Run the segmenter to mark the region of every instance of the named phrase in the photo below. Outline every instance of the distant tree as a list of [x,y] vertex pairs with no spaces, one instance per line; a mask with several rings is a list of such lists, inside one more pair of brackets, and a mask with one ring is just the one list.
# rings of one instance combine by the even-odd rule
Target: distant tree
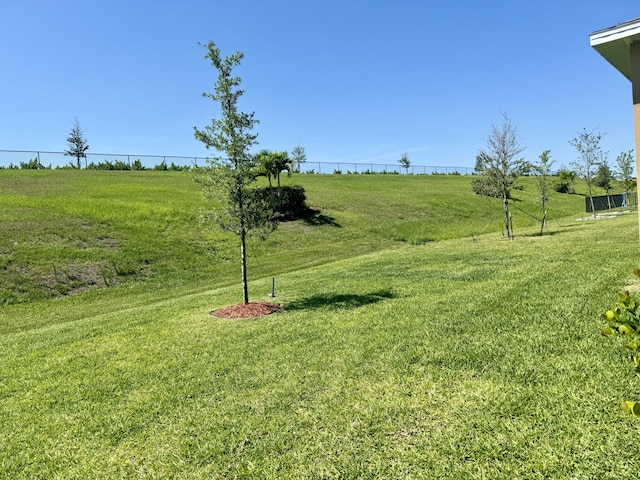
[[549,201],[550,185],[551,167],[554,162],[550,160],[550,150],[545,150],[539,157],[539,162],[531,164],[531,169],[536,175],[536,184],[538,189],[539,199],[541,206],[542,217],[540,234],[542,234],[545,226],[546,226],[546,203]]
[[610,192],[612,188],[612,182],[614,181],[614,177],[613,173],[606,160],[599,164],[594,179],[594,184],[604,190],[606,194],[607,198],[608,208],[611,209],[612,205],[610,196]]
[[509,207],[510,191],[515,181],[521,174],[525,166],[525,161],[517,156],[524,150],[517,129],[510,119],[506,114],[502,114],[502,124],[493,124],[486,139],[486,149],[480,151],[476,159],[475,171],[481,175],[473,185],[474,191],[478,192],[480,186],[486,195],[501,198],[505,217],[504,221],[506,236],[513,239],[513,232]]
[[626,152],[621,152],[618,156],[616,160],[617,169],[616,173],[619,180],[623,183],[625,191],[625,197],[628,203],[629,193],[635,184],[633,174],[634,169],[633,160],[633,150]]
[[301,165],[302,163],[306,162],[307,158],[305,148],[299,145],[298,145],[292,150],[291,159],[293,168],[296,173],[300,173]]
[[72,129],[69,133],[67,140],[68,148],[64,153],[64,155],[74,157],[77,159],[77,168],[80,169],[81,165],[80,161],[82,157],[86,160],[86,153],[89,148],[89,146],[85,138],[84,133],[79,123],[77,118],[74,118],[74,124]]
[[573,164],[577,175],[585,180],[592,211],[595,218],[596,213],[593,198],[593,194],[592,189],[598,165],[606,161],[606,154],[600,146],[600,142],[604,134],[584,129],[577,136],[569,142],[578,152],[578,158]]
[[256,179],[256,162],[254,156],[250,154],[250,148],[257,143],[257,135],[250,132],[258,122],[254,117],[254,113],[238,112],[237,101],[244,92],[239,87],[242,78],[232,76],[233,68],[239,65],[244,56],[243,52],[237,52],[223,59],[214,42],[210,41],[206,46],[207,52],[205,58],[209,59],[218,72],[214,93],[204,93],[203,96],[220,103],[221,118],[212,120],[211,124],[200,130],[194,127],[195,137],[204,143],[207,149],[213,148],[224,156],[207,159],[207,166],[197,169],[195,179],[202,186],[205,197],[219,202],[220,208],[214,209],[213,216],[220,227],[237,235],[240,241],[241,269],[244,305],[249,303],[247,273],[246,237],[252,231],[267,231],[274,226],[270,219],[272,215],[266,201],[253,193],[250,187]]
[[403,153],[398,161],[401,167],[406,169],[406,173],[408,174],[409,173],[409,169],[411,165],[411,162],[406,152],[404,153]]

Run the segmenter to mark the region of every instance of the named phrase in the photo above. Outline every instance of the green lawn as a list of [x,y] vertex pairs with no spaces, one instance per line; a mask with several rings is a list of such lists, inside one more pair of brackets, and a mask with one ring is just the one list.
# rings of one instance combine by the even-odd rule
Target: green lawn
[[[117,177],[57,177],[69,182],[50,182],[55,172],[1,178],[4,273],[23,258],[31,269],[51,257],[60,262],[100,262],[109,252],[115,262],[146,257],[148,272],[134,274],[117,285],[46,300],[33,299],[0,307],[0,478],[435,478],[541,478],[636,479],[638,420],[622,414],[617,406],[623,399],[640,400],[640,385],[618,340],[600,337],[601,313],[614,302],[616,291],[632,283],[632,269],[638,267],[638,230],[636,213],[600,221],[579,221],[582,196],[554,197],[549,235],[537,236],[534,222],[517,226],[515,242],[501,238],[499,224],[487,223],[496,206],[463,190],[468,178],[417,176],[306,176],[301,179],[311,203],[327,217],[317,226],[300,221],[286,224],[265,242],[253,244],[252,299],[268,301],[272,271],[277,273],[279,312],[256,320],[230,320],[211,317],[208,311],[239,301],[233,241],[198,226],[199,195],[186,177],[123,173]],[[446,219],[445,211],[455,212],[457,195],[467,198],[475,217]],[[523,207],[533,207],[534,187],[525,182],[525,190],[513,192]],[[51,250],[30,256],[19,247],[38,241]],[[43,205],[57,221],[47,240],[37,240],[48,225]],[[232,253],[219,267],[219,252],[197,259],[208,247]],[[423,224],[409,222],[427,211]],[[105,245],[94,245],[98,238],[109,238]]]
[[[79,291],[88,287],[126,284],[158,289],[186,285],[217,287],[238,283],[237,240],[202,222],[203,196],[188,172],[132,172],[53,170],[42,171],[0,170],[0,304],[26,302]],[[352,175],[296,175],[284,179],[287,183],[302,184],[306,189],[310,206],[319,211],[318,215],[305,221],[286,222],[264,242],[257,240],[250,244],[249,277],[261,277],[400,246],[501,231],[502,207],[498,200],[473,195],[469,177],[458,176]],[[514,190],[513,212],[516,233],[536,223],[532,216],[540,216],[534,180],[526,178],[522,180],[523,190]],[[565,216],[581,211],[584,201],[582,196],[554,194],[549,209],[550,228],[559,228]]]

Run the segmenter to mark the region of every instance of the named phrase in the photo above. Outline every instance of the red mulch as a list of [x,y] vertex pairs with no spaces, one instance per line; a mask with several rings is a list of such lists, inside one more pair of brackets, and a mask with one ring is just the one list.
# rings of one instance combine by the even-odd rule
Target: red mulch
[[259,317],[273,313],[277,311],[281,308],[280,305],[261,302],[251,302],[248,304],[236,304],[209,312],[211,315],[222,318],[252,318]]

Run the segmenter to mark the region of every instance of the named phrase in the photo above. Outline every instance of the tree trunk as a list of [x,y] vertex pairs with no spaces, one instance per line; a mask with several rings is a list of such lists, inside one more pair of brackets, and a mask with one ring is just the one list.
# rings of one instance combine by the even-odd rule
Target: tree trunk
[[592,215],[595,219],[596,215],[596,212],[594,203],[593,198],[591,187],[592,186],[588,185],[588,193],[592,210]]
[[508,239],[512,237],[511,232],[508,204],[508,200],[506,196],[503,196],[503,203],[505,215],[505,226]]
[[243,295],[243,302],[245,305],[249,303],[248,286],[247,278],[246,259],[246,233],[244,228],[241,228],[240,234],[241,248],[241,271],[242,275]]
[[277,190],[278,208],[278,212],[282,214],[282,205],[281,194],[280,177],[280,173],[278,170],[277,177]]

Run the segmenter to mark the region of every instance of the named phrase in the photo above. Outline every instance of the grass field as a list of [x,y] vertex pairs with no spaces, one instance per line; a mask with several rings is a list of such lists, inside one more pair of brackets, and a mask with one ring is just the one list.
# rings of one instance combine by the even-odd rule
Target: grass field
[[[1,271],[25,292],[12,298],[0,311],[0,478],[516,478],[637,479],[636,449],[640,423],[618,411],[620,400],[640,398],[639,384],[618,340],[600,337],[601,313],[615,300],[616,291],[629,285],[638,261],[637,215],[581,222],[582,196],[553,196],[548,235],[538,236],[533,219],[516,215],[516,241],[500,237],[500,205],[469,194],[468,178],[419,176],[307,176],[292,179],[306,187],[310,204],[324,216],[282,225],[265,243],[252,243],[250,291],[254,300],[268,300],[271,276],[277,274],[280,312],[260,319],[232,320],[210,317],[209,310],[240,301],[233,240],[199,225],[200,196],[186,175],[155,173],[51,172],[0,172]],[[53,262],[70,273],[90,265],[112,266],[111,286],[47,299],[36,279]],[[535,212],[535,191],[525,178],[524,189],[513,192],[523,209]]]
[[[144,281],[144,287],[162,288],[185,284],[200,285],[207,280],[212,288],[237,282],[237,243],[235,238],[201,222],[202,194],[187,172],[117,172],[53,170],[49,171],[2,170],[0,174],[0,282],[0,304],[17,303],[70,293],[92,287]],[[453,176],[344,175],[299,175],[286,180],[292,183],[302,183],[307,191],[310,205],[321,213],[304,221],[285,223],[264,242],[255,240],[250,246],[250,276],[267,276],[388,248],[501,231],[502,211],[499,200],[475,196],[470,189],[470,177]],[[523,179],[524,190],[514,190],[513,214],[516,231],[535,224],[534,216],[539,216],[533,179]],[[581,209],[584,201],[581,196],[556,194],[552,200],[549,216],[552,227],[560,219]]]

